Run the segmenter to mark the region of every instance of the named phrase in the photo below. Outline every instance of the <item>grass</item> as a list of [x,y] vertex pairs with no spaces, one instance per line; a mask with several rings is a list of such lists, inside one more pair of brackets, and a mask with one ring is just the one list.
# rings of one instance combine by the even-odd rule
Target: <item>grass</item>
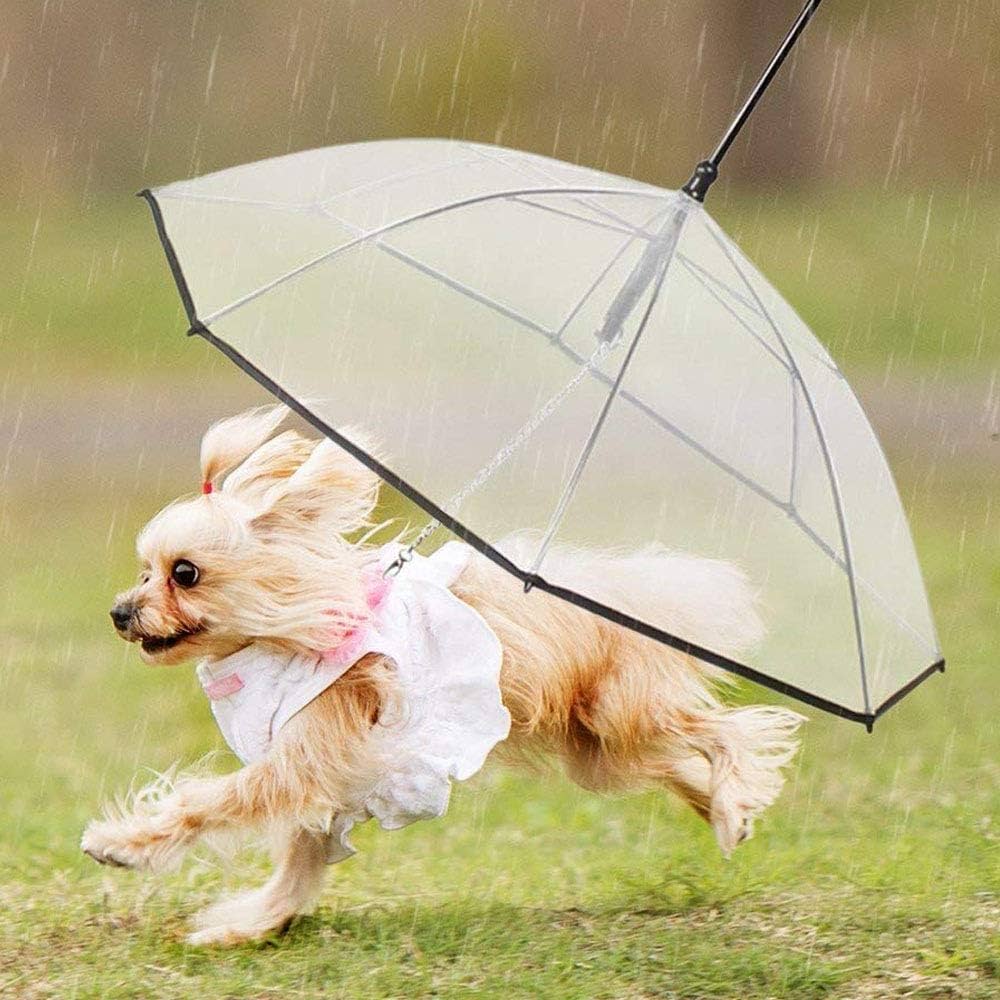
[[221,744],[189,670],[145,670],[104,624],[109,594],[132,575],[131,534],[158,498],[140,495],[118,502],[110,485],[50,510],[9,497],[0,534],[8,558],[0,606],[5,627],[0,642],[0,809],[6,832],[0,843],[0,995],[23,997],[463,996],[756,998],[871,997],[994,997],[1000,989],[1000,772],[999,693],[992,679],[1000,608],[1000,541],[981,484],[955,473],[949,482],[907,491],[951,668],[892,711],[869,737],[860,727],[819,716],[805,730],[803,754],[786,793],[750,842],[724,863],[702,823],[658,794],[606,799],[585,794],[553,774],[536,778],[491,771],[457,790],[448,817],[393,833],[362,829],[359,856],[332,870],[319,909],[272,943],[207,954],[184,945],[185,919],[219,892],[262,880],[267,868],[252,849],[227,870],[207,854],[166,880],[100,869],[77,852],[78,833],[104,796],[125,787],[139,768],[192,759]]

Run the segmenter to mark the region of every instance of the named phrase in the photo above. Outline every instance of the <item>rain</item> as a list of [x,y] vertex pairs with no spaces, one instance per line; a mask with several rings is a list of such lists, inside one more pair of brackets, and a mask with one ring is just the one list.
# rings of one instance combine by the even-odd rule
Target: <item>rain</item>
[[[240,989],[355,991],[365,975],[374,995],[423,995],[481,985],[537,995],[871,996],[996,994],[1000,785],[995,664],[1000,644],[1000,304],[1000,7],[995,0],[874,4],[867,0],[825,0],[728,155],[705,204],[725,235],[796,313],[852,387],[886,455],[892,479],[858,488],[850,520],[869,548],[880,599],[911,616],[923,613],[908,587],[922,577],[946,666],[866,731],[813,708],[787,788],[750,843],[723,866],[700,822],[657,794],[590,798],[559,777],[511,777],[497,768],[456,793],[450,816],[407,837],[363,832],[360,855],[329,879],[319,906],[293,967],[254,954],[247,980],[226,960],[216,972],[185,970],[178,952],[137,939],[138,929],[191,915],[166,898],[188,879],[207,901],[228,877],[210,853],[156,890],[91,869],[77,848],[83,824],[138,771],[224,752],[190,668],[150,670],[114,635],[107,609],[135,581],[135,534],[160,507],[198,488],[198,440],[209,423],[272,397],[189,327],[147,206],[135,193],[305,150],[403,138],[437,138],[470,148],[470,171],[491,170],[490,147],[516,151],[504,171],[547,157],[635,185],[677,190],[717,144],[802,2],[388,0],[226,4],[8,0],[0,28],[0,418],[0,809],[6,831],[0,882],[13,923],[0,934],[0,995],[127,995],[137,956],[149,995],[222,995]],[[598,381],[588,371],[564,397],[558,391],[586,367],[610,296],[569,314],[596,275],[586,254],[618,247],[609,208],[635,229],[660,224],[640,205],[548,199],[463,226],[448,219],[322,275],[325,308],[298,363],[325,419],[371,430],[389,467],[481,534],[546,527],[593,418]],[[580,539],[610,544],[650,541],[747,566],[772,630],[752,665],[758,672],[846,704],[839,678],[856,669],[852,632],[825,633],[834,602],[802,555],[772,556],[788,527],[759,496],[676,440],[669,448],[614,408],[616,462],[596,452],[608,504],[579,522]],[[679,299],[667,282],[670,321],[651,328],[664,344],[624,388],[639,397],[643,371],[663,418],[766,491],[792,414],[736,346],[703,336],[704,312]],[[222,252],[203,227],[208,315],[227,308],[239,274],[269,281],[267,262],[308,258],[382,223],[388,201],[274,231],[249,218]],[[564,321],[568,354],[553,359],[496,312],[462,312],[448,295],[426,294],[400,254],[429,263],[552,331]],[[237,336],[266,339],[274,371],[293,371],[295,343],[272,306]],[[378,515],[412,539],[435,515],[386,486]],[[909,533],[883,519],[882,492],[896,486],[922,576],[891,576]],[[54,960],[44,943],[67,927],[83,928],[80,949],[109,959],[92,984],[84,959]],[[927,666],[887,645],[887,696]],[[437,183],[409,151],[396,169],[418,203]],[[688,285],[716,304],[696,250],[682,244]],[[794,702],[745,678],[736,680],[739,702]],[[760,965],[762,978],[714,967],[707,954],[720,951]],[[557,210],[589,214],[578,239],[555,239]],[[262,854],[250,850],[236,861],[243,885],[264,879]],[[526,972],[501,928],[531,926]],[[312,195],[286,172],[276,198],[306,205]],[[344,189],[371,185],[378,168],[357,164]],[[320,292],[298,287],[297,315],[321,302]],[[385,934],[394,943],[366,966],[364,951]],[[753,951],[752,936],[776,942],[772,955]],[[620,354],[591,366],[613,378]],[[557,271],[572,298],[544,288]],[[432,931],[437,912],[454,938]]]

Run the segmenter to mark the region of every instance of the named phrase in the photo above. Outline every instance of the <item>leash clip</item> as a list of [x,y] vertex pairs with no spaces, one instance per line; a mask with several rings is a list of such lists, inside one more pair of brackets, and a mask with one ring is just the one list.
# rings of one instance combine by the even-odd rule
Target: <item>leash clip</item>
[[383,577],[391,579],[396,577],[405,565],[412,560],[415,548],[411,545],[401,549],[397,556],[386,568],[383,572]]

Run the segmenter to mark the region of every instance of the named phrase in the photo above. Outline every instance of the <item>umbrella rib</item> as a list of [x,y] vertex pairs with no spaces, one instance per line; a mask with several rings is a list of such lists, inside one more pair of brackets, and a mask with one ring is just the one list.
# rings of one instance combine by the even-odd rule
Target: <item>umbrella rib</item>
[[695,270],[709,283],[715,286],[721,286],[731,297],[763,319],[755,304],[741,295],[723,281],[712,274],[706,269],[685,254],[678,254],[679,258],[690,268]]
[[[755,314],[761,315],[755,304],[749,303],[726,284],[713,276],[703,268],[685,255],[679,254],[680,259],[687,265],[700,271],[703,276],[726,289],[730,294],[753,310]],[[786,370],[792,370],[782,357],[768,344],[734,311],[730,309],[731,314],[755,339],[779,361]],[[811,357],[837,375],[841,375],[839,369],[833,364],[813,351],[808,351]],[[717,294],[716,296],[723,305],[727,305]],[[713,289],[706,284],[708,291]]]
[[575,467],[560,497],[535,556],[530,575],[536,575],[567,508],[572,498],[614,401],[618,397],[622,383],[660,295],[688,216],[688,207],[680,202],[676,202],[672,216],[664,224],[664,228],[670,225],[670,231],[665,233],[661,230],[660,239],[666,238],[667,244],[664,250],[664,258],[659,268],[659,272],[653,281],[651,295],[615,379],[579,456]]
[[687,269],[719,303],[750,335],[779,365],[787,371],[791,371],[788,363],[741,317],[732,308],[722,297],[713,286],[709,284],[700,272],[702,270],[683,254],[678,254],[678,258]]
[[548,339],[553,339],[553,332],[513,309],[489,297],[432,266],[424,263],[417,258],[378,239],[374,244],[393,257],[462,294],[466,297],[477,302],[533,331],[540,333]]
[[[549,340],[556,335],[550,330],[521,313],[486,295],[434,267],[378,238],[374,241],[374,245],[396,259],[433,278],[450,288],[533,331],[540,333]],[[325,207],[321,212],[335,221],[360,234],[364,232],[360,227],[336,215]]]
[[[664,417],[638,396],[627,390],[622,390],[619,394],[621,398],[629,402],[661,428],[699,454],[722,471],[736,479],[746,487],[763,499],[787,513],[789,512],[788,504],[763,486],[748,478],[737,469],[719,457],[696,439]],[[562,341],[552,341],[553,345],[579,364],[583,364],[586,359]],[[612,379],[605,373],[595,369],[591,371],[594,377],[608,385],[612,384]]]
[[[858,574],[857,579],[862,588],[877,602],[884,611],[915,638],[929,652],[937,654],[939,650],[920,631],[888,604],[873,584],[862,576]],[[793,508],[787,511],[788,515],[799,528],[842,570],[846,572],[846,562],[802,517],[797,509]]]
[[605,216],[626,230],[633,232],[640,236],[645,235],[648,240],[648,234],[644,234],[627,220],[615,212],[603,206],[576,198],[573,201],[594,212]]
[[449,204],[428,209],[364,232],[356,237],[343,243],[308,260],[205,317],[200,317],[200,322],[206,326],[218,320],[285,283],[365,242],[412,223],[425,220],[447,212],[518,195],[547,194],[585,194],[624,195],[660,199],[666,196],[654,192],[617,188],[603,188],[552,187],[513,189],[472,196]]
[[789,488],[789,503],[793,510],[795,509],[795,493],[797,481],[797,474],[799,435],[798,398],[797,385],[795,374],[791,373],[791,382],[792,441]]
[[636,228],[591,219],[562,209],[532,201],[524,198],[515,197],[510,200],[518,204],[538,210],[574,220],[590,226],[624,234],[649,241],[653,239],[652,235]]
[[747,289],[754,298],[783,347],[792,370],[793,377],[798,381],[819,443],[835,508],[844,556],[846,574],[850,592],[855,634],[858,650],[862,690],[866,712],[872,712],[868,688],[866,659],[856,577],[850,540],[839,481],[826,437],[819,419],[813,398],[784,336],[766,308],[738,262],[718,234],[709,225],[708,230],[738,273]]
[[[546,181],[558,183],[562,180],[559,176],[545,169],[538,163],[533,162],[524,163],[524,156],[518,157],[522,162],[512,162],[510,158],[503,155],[498,151],[482,149],[476,146],[466,145],[467,148],[488,160],[499,163],[532,179],[539,177]],[[573,200],[584,207],[612,220],[629,231],[636,229],[630,222],[607,207],[577,198]],[[584,168],[589,173],[602,173]]]

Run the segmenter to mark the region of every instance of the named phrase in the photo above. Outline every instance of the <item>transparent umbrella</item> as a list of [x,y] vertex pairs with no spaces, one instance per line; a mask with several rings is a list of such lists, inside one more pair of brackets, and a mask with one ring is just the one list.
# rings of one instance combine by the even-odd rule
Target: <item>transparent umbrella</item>
[[[194,333],[204,337],[323,432],[344,446],[435,518],[414,544],[442,524],[524,582],[733,672],[870,727],[879,715],[943,662],[906,518],[884,454],[851,388],[822,344],[710,217],[702,202],[726,150],[819,1],[803,12],[713,157],[701,164],[683,191],[672,191],[523,152],[449,140],[401,140],[319,148],[145,191]],[[564,546],[632,549],[652,544],[731,561],[743,568],[759,593],[769,635],[744,663],[712,650],[710,637],[684,635],[673,621],[637,618],[626,602],[598,601],[553,552]],[[370,455],[347,428],[374,429],[385,449]]]

